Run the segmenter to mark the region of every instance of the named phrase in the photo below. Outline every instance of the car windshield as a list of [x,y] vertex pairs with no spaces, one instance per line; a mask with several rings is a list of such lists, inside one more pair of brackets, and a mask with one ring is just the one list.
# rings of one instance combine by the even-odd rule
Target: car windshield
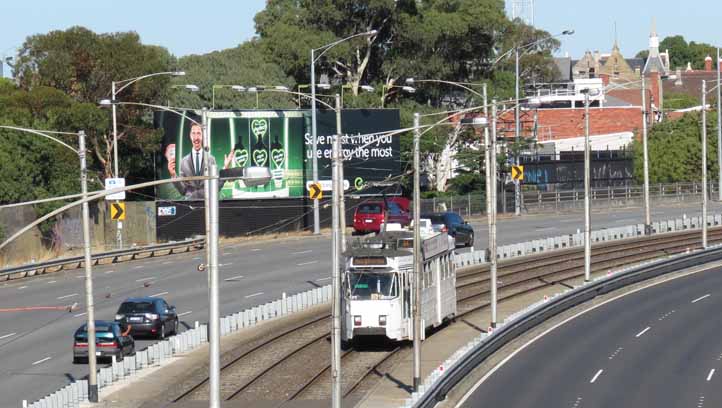
[[433,225],[446,224],[445,217],[442,215],[426,215],[428,216],[423,216],[420,218],[430,219]]
[[361,214],[379,214],[382,212],[382,208],[380,204],[363,204],[359,206],[358,211]]
[[376,300],[391,299],[398,296],[397,274],[393,273],[361,272],[351,272],[349,275],[349,281],[351,296],[351,300]]
[[392,215],[401,215],[403,214],[403,210],[401,209],[399,205],[393,202],[389,202],[388,205],[389,213]]
[[155,310],[152,302],[124,302],[120,307],[118,311],[119,314],[136,313],[153,313]]

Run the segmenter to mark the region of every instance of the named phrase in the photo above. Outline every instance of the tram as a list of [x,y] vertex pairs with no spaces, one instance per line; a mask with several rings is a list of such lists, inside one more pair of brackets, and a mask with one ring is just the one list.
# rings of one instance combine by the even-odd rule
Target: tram
[[[342,314],[342,341],[347,342],[366,336],[384,336],[394,341],[413,340],[413,309],[414,299],[413,232],[409,230],[383,232],[375,236],[354,240],[345,254],[343,279]],[[423,270],[421,277],[421,301],[422,341],[427,328],[438,326],[456,315],[456,278],[453,262],[454,240],[445,233],[422,227],[420,232],[422,240]]]

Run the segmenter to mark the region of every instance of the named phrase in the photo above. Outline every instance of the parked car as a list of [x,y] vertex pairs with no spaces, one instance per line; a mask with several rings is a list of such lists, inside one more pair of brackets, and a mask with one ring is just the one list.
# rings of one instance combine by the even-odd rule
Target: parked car
[[[111,321],[107,321],[95,320],[96,342],[96,356],[99,358],[111,358],[115,356],[117,361],[122,361],[124,357],[135,354],[135,342],[133,337],[124,334],[119,323]],[[87,323],[76,330],[74,335],[73,354],[73,363],[87,362],[88,358],[88,342]]]
[[151,297],[141,297],[139,298],[128,298],[121,304],[116,314],[115,319],[123,328],[130,326],[130,333],[134,335],[143,336],[150,336],[162,339],[168,335],[177,333],[179,322],[175,307],[168,304],[163,298]]
[[408,200],[404,198],[393,197],[386,200],[372,201],[363,203],[358,206],[355,211],[353,220],[354,232],[362,234],[372,232],[379,233],[382,224],[394,223],[398,223],[404,226],[409,225],[411,220],[411,216],[408,210]]
[[464,221],[462,217],[453,212],[442,212],[438,213],[421,214],[421,219],[430,219],[434,229],[439,231],[446,232],[451,236],[455,238],[456,246],[473,246],[474,240],[474,231],[471,225]]

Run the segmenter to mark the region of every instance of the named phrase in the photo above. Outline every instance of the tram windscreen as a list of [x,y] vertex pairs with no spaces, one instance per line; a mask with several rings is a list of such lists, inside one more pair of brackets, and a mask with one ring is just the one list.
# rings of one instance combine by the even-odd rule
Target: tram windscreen
[[379,273],[353,272],[349,274],[349,282],[352,300],[376,300],[391,299],[398,296],[398,285],[397,274],[393,273]]

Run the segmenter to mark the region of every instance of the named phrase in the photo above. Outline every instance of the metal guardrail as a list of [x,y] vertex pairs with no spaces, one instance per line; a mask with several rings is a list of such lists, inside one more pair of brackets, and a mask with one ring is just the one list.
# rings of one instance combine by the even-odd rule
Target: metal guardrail
[[[185,252],[195,249],[202,249],[205,244],[205,238],[198,238],[183,241],[152,245],[111,251],[90,255],[94,265],[98,264],[100,260],[112,258],[112,263],[118,262],[118,258],[129,256],[132,261],[139,255],[150,253],[150,257],[154,257],[157,251],[169,251],[168,255],[173,254],[175,249],[185,248]],[[60,271],[67,265],[77,264],[77,268],[81,267],[84,260],[84,256],[79,256],[56,259],[48,261],[0,269],[0,281],[11,280],[48,273],[48,269],[60,267]]]
[[655,261],[614,274],[596,279],[589,283],[531,306],[527,311],[513,316],[491,334],[484,334],[467,345],[444,364],[445,370],[435,370],[426,380],[419,393],[415,393],[405,406],[419,408],[429,408],[444,400],[447,394],[488,357],[523,333],[539,325],[545,321],[575,306],[617,289],[665,274],[715,261],[722,260],[722,247],[719,246],[689,254],[679,255],[659,261]]

